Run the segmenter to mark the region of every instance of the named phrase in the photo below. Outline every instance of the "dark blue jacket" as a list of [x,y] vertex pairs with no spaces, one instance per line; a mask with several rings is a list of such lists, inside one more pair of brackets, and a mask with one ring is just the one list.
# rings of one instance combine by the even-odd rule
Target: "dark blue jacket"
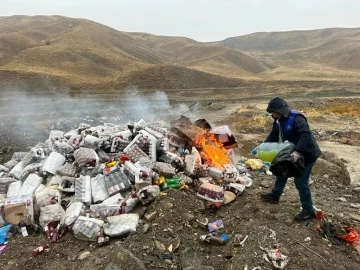
[[[321,155],[321,151],[310,129],[305,116],[299,112],[293,110],[289,110],[288,117],[282,116],[280,122],[282,129],[283,141],[289,141],[295,145],[295,151],[301,153],[304,157],[305,164],[313,162]],[[264,142],[279,142],[279,126],[275,119],[272,130]]]

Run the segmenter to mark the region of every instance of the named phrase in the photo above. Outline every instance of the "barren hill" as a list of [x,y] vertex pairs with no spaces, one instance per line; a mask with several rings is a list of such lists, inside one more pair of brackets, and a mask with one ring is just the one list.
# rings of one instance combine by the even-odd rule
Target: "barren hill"
[[167,37],[143,33],[121,32],[106,26],[84,19],[76,19],[59,16],[13,16],[0,18],[0,87],[21,88],[33,89],[42,88],[47,89],[48,85],[70,89],[123,89],[128,85],[137,85],[149,89],[167,88],[171,89],[184,88],[190,89],[222,87],[234,87],[255,81],[265,84],[272,82],[280,84],[285,81],[358,81],[360,65],[360,28],[352,29],[337,28],[307,31],[297,31],[266,33],[258,33],[237,37],[229,38],[223,41],[208,43],[203,43],[184,37]]
[[[53,80],[56,85],[73,88],[85,88],[89,87],[102,88],[123,87],[129,84],[137,84],[136,80],[132,82],[132,78],[137,78],[137,74],[142,73],[146,78],[147,74],[141,70],[151,70],[158,65],[165,65],[173,63],[169,58],[169,54],[177,43],[183,43],[175,38],[169,38],[167,43],[157,42],[157,45],[134,38],[127,34],[88,20],[74,19],[58,16],[14,16],[0,18],[1,27],[0,32],[0,73],[5,74],[12,74],[11,78],[7,77],[3,80],[18,81],[19,77],[27,83],[31,82],[33,77],[43,76],[48,80]],[[219,77],[185,68],[181,68],[181,85],[187,85],[193,88],[213,86],[211,82],[219,81]],[[179,80],[179,73],[173,68],[169,68],[176,73],[166,72],[166,77],[161,78],[165,81]],[[163,85],[176,85],[164,83],[157,84],[151,83],[150,85],[142,84],[144,88],[159,87]],[[202,82],[198,85],[196,81],[191,81],[195,72]],[[227,82],[227,78],[221,79],[225,86],[234,85],[233,80]],[[141,81],[146,82],[154,81],[152,77]],[[235,85],[242,83],[240,79]],[[179,45],[180,49],[185,46]]]
[[261,73],[262,80],[295,80],[350,81],[354,82],[359,80],[358,71],[360,67],[359,61],[360,57],[360,28],[330,28],[317,30],[258,33],[236,37],[229,38],[212,44],[222,45],[242,51],[261,62],[270,68]]
[[203,72],[198,70],[185,68],[185,67],[170,65],[159,65],[155,66],[152,66],[142,70],[132,73],[128,78],[127,84],[134,84],[142,88],[147,88],[154,89],[158,88],[165,89],[184,89],[207,88],[212,87],[210,88],[231,87],[236,87],[241,86],[245,83],[241,80],[233,78],[228,78]]
[[262,72],[267,69],[261,62],[239,51],[224,46],[210,45],[210,46],[205,43],[201,43],[185,37],[173,37],[159,36],[141,33],[127,33],[129,36],[146,45],[153,50],[167,57],[167,59],[173,63],[187,67],[214,74],[223,76],[239,78],[249,77]]
[[245,51],[290,51],[307,48],[315,47],[332,40],[341,39],[349,39],[360,40],[360,28],[330,28],[326,29],[297,31],[271,32],[260,32],[247,35],[228,38],[222,41],[216,42],[216,44],[223,45],[228,47]]

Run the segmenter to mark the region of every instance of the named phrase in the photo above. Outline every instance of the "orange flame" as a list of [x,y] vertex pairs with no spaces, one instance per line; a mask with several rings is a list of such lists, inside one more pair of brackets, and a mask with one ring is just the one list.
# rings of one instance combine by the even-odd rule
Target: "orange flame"
[[226,153],[226,150],[221,143],[218,142],[214,134],[210,133],[211,134],[206,134],[199,135],[194,139],[193,143],[195,147],[197,147],[204,162],[213,167],[222,167],[222,165],[230,163],[229,157]]

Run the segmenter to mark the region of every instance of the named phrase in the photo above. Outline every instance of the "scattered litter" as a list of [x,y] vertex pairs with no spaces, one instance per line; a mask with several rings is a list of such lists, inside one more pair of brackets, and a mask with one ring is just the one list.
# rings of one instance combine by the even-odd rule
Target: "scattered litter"
[[208,228],[209,232],[213,232],[219,229],[220,229],[224,228],[223,221],[220,219],[213,222],[207,224]]
[[346,234],[339,236],[339,238],[347,242],[347,244],[352,243],[359,240],[358,232],[357,232],[355,228],[348,226],[350,227],[346,227],[346,230],[347,234]]
[[[182,117],[168,125],[163,122],[148,123],[144,120],[118,125],[109,123],[97,126],[82,123],[77,128],[67,131],[51,130],[48,138],[44,143],[40,142],[28,152],[15,152],[11,160],[4,165],[0,165],[0,189],[2,194],[6,194],[4,201],[4,222],[1,223],[0,240],[5,241],[7,226],[21,227],[23,235],[42,231],[50,243],[56,243],[71,230],[77,239],[95,242],[98,247],[107,245],[111,237],[125,237],[135,232],[139,223],[147,221],[147,227],[155,226],[152,222],[164,214],[160,211],[147,211],[146,207],[139,214],[131,213],[137,204],[149,206],[157,197],[167,194],[163,192],[173,188],[185,191],[192,187],[197,197],[204,200],[205,207],[214,212],[224,204],[236,200],[253,182],[244,163],[234,164],[234,149],[238,144],[227,126],[216,127],[212,129],[197,122],[193,124],[187,117]],[[210,223],[207,218],[197,217],[196,222],[201,228],[208,228],[210,234],[201,236],[201,240],[207,243],[224,245],[228,240],[228,235],[214,233],[224,228],[223,220],[219,219]],[[166,248],[159,242],[155,242],[157,247],[169,261],[172,253],[179,248],[180,240],[178,239]],[[36,256],[49,249],[47,244],[34,249],[33,254]],[[246,164],[252,164],[255,169],[264,165],[258,160],[251,161]],[[245,236],[239,243],[243,246],[249,236]]]
[[203,235],[199,238],[204,242],[205,242],[217,245],[225,245],[228,240],[228,238],[227,234],[224,234],[218,235],[214,233],[209,233],[211,234]]
[[290,259],[290,258],[282,253],[280,249],[272,249],[259,247],[267,253],[263,255],[263,257],[266,261],[270,263],[277,269],[284,269],[284,268],[288,263]]

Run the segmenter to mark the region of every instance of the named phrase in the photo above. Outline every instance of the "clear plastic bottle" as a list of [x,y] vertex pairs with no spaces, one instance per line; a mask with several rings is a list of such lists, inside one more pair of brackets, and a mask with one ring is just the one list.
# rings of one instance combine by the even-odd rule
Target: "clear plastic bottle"
[[276,155],[283,149],[287,147],[292,144],[291,143],[287,141],[282,143],[272,142],[268,142],[260,144],[257,148],[257,155],[262,161],[267,162],[272,162]]

